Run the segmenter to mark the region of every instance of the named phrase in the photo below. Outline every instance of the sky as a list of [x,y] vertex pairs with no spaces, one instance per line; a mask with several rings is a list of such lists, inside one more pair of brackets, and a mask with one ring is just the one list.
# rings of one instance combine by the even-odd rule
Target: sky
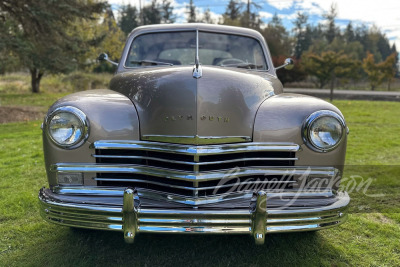
[[[293,21],[296,17],[298,11],[307,13],[309,16],[309,23],[316,25],[323,19],[323,15],[329,11],[332,4],[335,4],[338,15],[335,23],[340,27],[345,27],[350,20],[355,27],[363,23],[370,27],[375,25],[385,33],[391,44],[395,43],[398,51],[400,50],[400,0],[332,0],[253,0],[251,1],[262,7],[258,11],[264,23],[268,23],[276,12],[281,19],[285,27],[290,31],[293,26]],[[212,16],[217,22],[223,12],[224,13],[229,0],[194,0],[195,5],[202,14],[208,7],[211,10]],[[182,23],[186,22],[188,0],[170,0],[174,7],[174,12],[177,17],[176,23]],[[108,0],[114,11],[118,12],[118,8],[122,5],[128,4],[139,6],[140,0]],[[141,0],[142,5],[151,2],[151,0]],[[248,0],[239,0],[246,4]]]

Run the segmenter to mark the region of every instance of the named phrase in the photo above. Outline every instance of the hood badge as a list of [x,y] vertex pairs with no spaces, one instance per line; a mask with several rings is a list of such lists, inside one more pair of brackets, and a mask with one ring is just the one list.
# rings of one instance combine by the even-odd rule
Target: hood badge
[[[230,119],[229,117],[217,116],[210,116],[202,115],[198,118],[202,121],[211,121],[227,123],[231,120]],[[164,121],[168,122],[169,121],[178,121],[189,120],[193,120],[193,116],[191,115],[174,115],[172,116],[166,116],[164,117]]]

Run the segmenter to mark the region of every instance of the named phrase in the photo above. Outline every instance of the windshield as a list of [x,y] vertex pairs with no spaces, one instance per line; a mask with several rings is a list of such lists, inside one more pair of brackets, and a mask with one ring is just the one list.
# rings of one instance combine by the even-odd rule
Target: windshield
[[[138,36],[133,41],[126,63],[126,67],[140,67],[160,65],[193,65],[195,60],[196,48],[196,31],[187,31],[185,32],[171,32],[151,33]],[[227,67],[235,67],[260,70],[266,70],[267,68],[263,51],[259,42],[253,38],[230,34],[203,32],[199,32],[199,60],[202,65],[211,65]]]

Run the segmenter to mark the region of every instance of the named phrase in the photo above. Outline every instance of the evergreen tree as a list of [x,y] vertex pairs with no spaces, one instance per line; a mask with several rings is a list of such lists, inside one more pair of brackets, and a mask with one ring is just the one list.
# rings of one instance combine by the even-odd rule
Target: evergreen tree
[[261,33],[264,37],[268,45],[272,57],[284,56],[286,57],[290,56],[291,52],[291,44],[288,32],[286,30],[277,14],[275,13],[272,19],[268,24],[266,28],[261,31]]
[[391,47],[389,41],[386,37],[385,35],[380,32],[377,43],[377,47],[380,54],[381,54],[382,60],[384,60],[389,57],[392,53]]
[[161,14],[161,23],[174,23],[176,19],[175,15],[173,13],[173,8],[172,3],[168,0],[163,0],[161,6],[162,11]]
[[120,9],[120,17],[118,23],[118,25],[125,34],[128,35],[132,30],[138,26],[139,26],[138,20],[139,14],[137,8],[129,4],[124,6]]
[[207,8],[203,15],[202,22],[210,24],[214,24],[215,23],[211,16],[211,10],[208,8]]
[[295,27],[294,26],[293,33],[294,31],[295,40],[294,55],[296,59],[299,59],[304,51],[308,50],[312,42],[311,29],[309,25],[307,24],[308,20],[308,15],[305,14],[298,11],[296,20],[293,22]]
[[227,18],[233,21],[238,19],[242,16],[242,12],[241,11],[243,7],[243,4],[240,2],[236,0],[230,0],[227,7],[225,12],[224,15]]
[[356,40],[355,35],[354,29],[353,28],[351,20],[348,24],[344,33],[344,38],[347,43],[350,43],[355,41]]
[[256,11],[260,9],[261,7],[260,5],[256,3],[251,1],[252,0],[247,0],[246,9],[246,11],[242,14],[241,19],[241,25],[244,27],[246,27],[254,29],[260,29],[262,22],[259,16],[256,12],[251,12],[251,8],[254,7]]
[[221,24],[237,26],[241,26],[241,22],[240,20],[242,16],[242,11],[243,4],[240,2],[236,0],[230,0],[226,8],[226,10],[224,14],[222,15],[223,19],[223,23]]
[[175,17],[173,14],[173,6],[172,6],[170,1],[166,0],[163,0],[160,4],[157,0],[153,0],[150,4],[142,8],[143,25],[155,24],[166,23],[171,23],[175,22]]
[[193,23],[197,21],[196,18],[196,8],[193,2],[193,0],[190,0],[189,5],[187,7],[188,11],[188,15],[187,22],[189,23]]
[[328,23],[326,27],[325,36],[329,44],[330,43],[333,41],[337,34],[338,30],[335,24],[335,19],[337,16],[336,6],[333,3],[331,6],[330,12],[326,14],[324,14],[324,17],[327,19]]

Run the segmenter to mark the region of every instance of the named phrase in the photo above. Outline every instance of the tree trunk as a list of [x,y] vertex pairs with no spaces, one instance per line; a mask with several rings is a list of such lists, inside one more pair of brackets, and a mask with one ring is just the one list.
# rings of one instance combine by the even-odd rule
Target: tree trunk
[[31,81],[32,93],[39,93],[40,91],[40,82],[43,75],[44,74],[43,71],[40,70],[36,68],[32,68],[31,70],[30,68],[31,76]]

